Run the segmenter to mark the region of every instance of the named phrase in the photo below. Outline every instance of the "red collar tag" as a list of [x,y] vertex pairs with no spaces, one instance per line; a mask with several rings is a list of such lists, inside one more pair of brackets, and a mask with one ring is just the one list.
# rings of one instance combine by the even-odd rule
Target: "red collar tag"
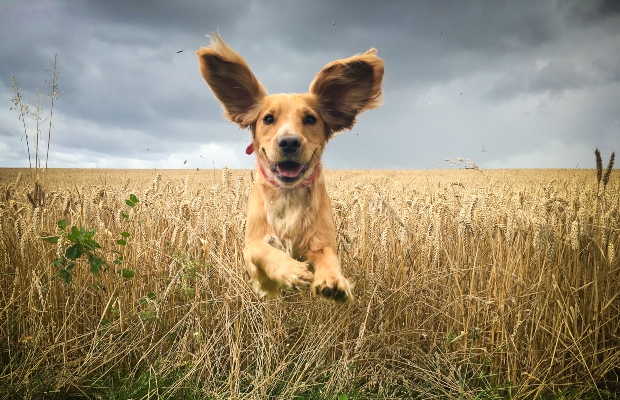
[[247,155],[251,155],[254,151],[254,149],[253,142],[249,144],[246,149],[245,152]]

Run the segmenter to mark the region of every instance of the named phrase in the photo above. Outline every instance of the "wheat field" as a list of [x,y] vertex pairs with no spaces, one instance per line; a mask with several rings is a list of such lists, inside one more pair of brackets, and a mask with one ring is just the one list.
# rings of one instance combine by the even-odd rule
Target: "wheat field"
[[[620,387],[620,176],[614,170],[604,186],[595,170],[528,170],[326,171],[326,181],[332,202],[343,272],[355,284],[353,305],[337,305],[321,301],[309,293],[286,293],[281,299],[263,300],[254,295],[244,271],[242,255],[245,210],[253,176],[251,171],[223,170],[49,170],[34,177],[29,170],[0,169],[0,396],[4,398],[114,398],[120,392],[133,399],[166,398],[236,399],[375,398],[440,399],[613,398]],[[92,231],[99,247],[90,252],[105,262],[95,274],[85,256],[77,258],[68,284],[53,261],[67,256],[71,242],[66,234],[72,226]],[[57,221],[66,221],[66,231]],[[56,237],[56,243],[42,239]]]

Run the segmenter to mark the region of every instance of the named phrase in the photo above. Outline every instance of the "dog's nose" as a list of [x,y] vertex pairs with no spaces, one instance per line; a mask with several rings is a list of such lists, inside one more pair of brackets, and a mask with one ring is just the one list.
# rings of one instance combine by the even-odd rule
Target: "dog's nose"
[[296,152],[300,148],[301,144],[301,140],[296,136],[282,136],[278,141],[278,145],[284,153],[292,154]]

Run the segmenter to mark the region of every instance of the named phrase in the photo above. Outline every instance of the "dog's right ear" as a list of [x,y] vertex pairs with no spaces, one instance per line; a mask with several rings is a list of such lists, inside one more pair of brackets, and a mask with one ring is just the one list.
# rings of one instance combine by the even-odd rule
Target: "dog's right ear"
[[251,126],[257,120],[262,100],[268,93],[256,78],[242,57],[223,42],[219,35],[213,34],[211,46],[199,49],[196,53],[199,60],[201,74],[217,98],[222,104],[228,119],[243,128]]

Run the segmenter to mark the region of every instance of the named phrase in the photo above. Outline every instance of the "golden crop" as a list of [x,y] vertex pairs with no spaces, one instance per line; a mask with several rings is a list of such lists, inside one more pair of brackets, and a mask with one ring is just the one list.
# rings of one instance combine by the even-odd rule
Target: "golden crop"
[[[344,274],[355,282],[356,302],[345,306],[325,303],[306,292],[268,301],[257,299],[246,279],[242,257],[245,208],[252,181],[251,171],[177,171],[49,170],[35,185],[27,170],[1,169],[0,176],[0,385],[10,396],[41,397],[45,393],[69,394],[100,387],[111,375],[159,382],[155,394],[173,397],[192,384],[207,398],[291,398],[309,393],[367,393],[369,397],[472,398],[482,394],[521,398],[557,392],[573,386],[584,392],[618,388],[620,376],[620,238],[620,179],[615,171],[603,187],[592,170],[559,170],[327,171],[327,186],[331,196]],[[57,221],[65,219],[70,226],[94,229],[108,268],[93,275],[84,259],[76,263],[71,284],[64,283],[52,261],[62,255],[68,244],[62,237],[56,245],[40,239],[59,234]],[[124,203],[132,193],[140,200],[134,210]],[[126,247],[115,243],[123,231],[130,233]],[[116,273],[122,267],[136,274],[130,280]],[[120,252],[126,257],[117,265],[112,262]]]

